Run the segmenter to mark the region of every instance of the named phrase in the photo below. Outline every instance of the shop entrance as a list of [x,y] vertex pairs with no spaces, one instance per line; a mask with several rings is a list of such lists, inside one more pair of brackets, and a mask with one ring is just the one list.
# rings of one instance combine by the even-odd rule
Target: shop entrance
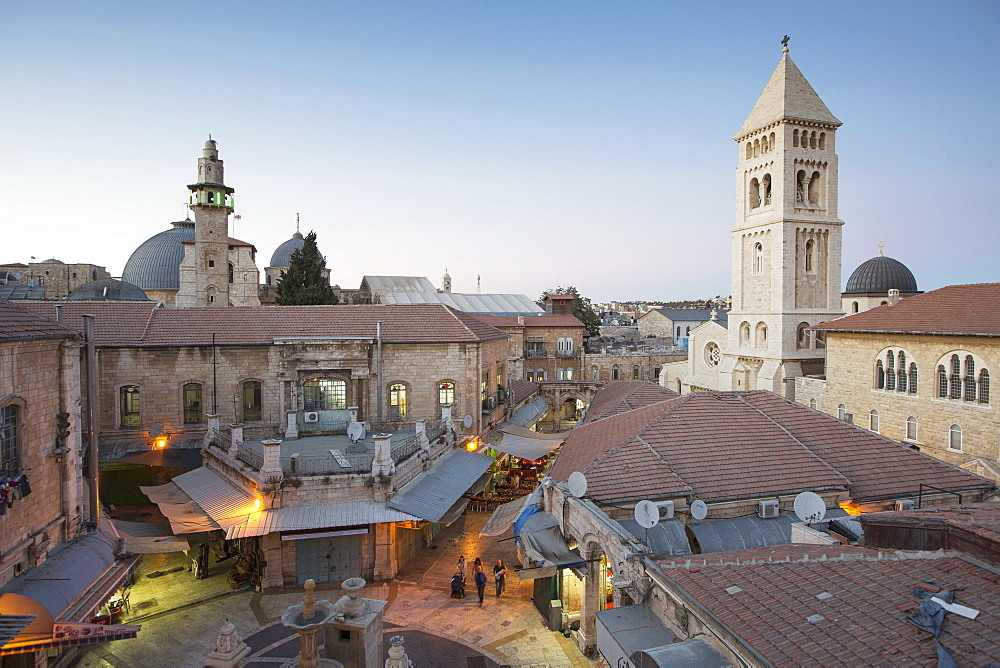
[[296,572],[298,585],[303,585],[307,579],[313,579],[316,583],[339,582],[354,577],[362,577],[363,573],[362,559],[363,535],[343,535],[298,539],[294,536],[283,536],[283,540],[294,540],[296,553]]

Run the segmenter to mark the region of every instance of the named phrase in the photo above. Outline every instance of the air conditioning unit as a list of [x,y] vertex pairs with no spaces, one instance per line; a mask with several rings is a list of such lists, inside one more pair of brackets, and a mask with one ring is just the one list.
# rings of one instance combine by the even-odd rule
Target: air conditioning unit
[[315,423],[319,421],[319,416],[318,412],[313,411],[309,411],[304,413],[304,421],[307,423]]
[[913,510],[915,507],[915,502],[911,499],[901,499],[895,501],[894,508],[895,511],[904,511]]
[[846,413],[845,416],[845,421],[851,424],[854,424],[854,414],[852,413]]
[[659,521],[673,519],[674,515],[674,501],[663,501],[659,502],[654,502],[659,511]]
[[761,518],[768,519],[777,518],[779,515],[779,506],[777,500],[761,500],[758,505],[758,513]]

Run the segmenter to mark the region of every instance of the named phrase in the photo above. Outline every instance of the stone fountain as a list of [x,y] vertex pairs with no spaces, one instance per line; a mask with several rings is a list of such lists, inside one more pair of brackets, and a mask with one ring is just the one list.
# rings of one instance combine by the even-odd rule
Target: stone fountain
[[321,658],[317,650],[317,632],[334,617],[336,613],[334,606],[328,601],[323,600],[317,601],[313,593],[316,584],[313,579],[309,579],[304,583],[305,593],[302,604],[288,607],[282,615],[282,624],[286,627],[294,630],[299,634],[302,648],[298,656],[298,667],[303,668],[315,668],[322,666],[333,668],[344,668],[343,664],[337,661],[325,658]]

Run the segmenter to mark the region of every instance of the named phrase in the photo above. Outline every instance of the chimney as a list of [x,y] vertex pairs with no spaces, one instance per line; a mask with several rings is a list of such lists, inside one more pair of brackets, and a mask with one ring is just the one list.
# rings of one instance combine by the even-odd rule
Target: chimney
[[890,289],[888,292],[888,304],[891,306],[898,304],[900,300],[900,291],[897,289]]
[[263,463],[262,472],[266,480],[276,480],[280,481],[282,477],[282,469],[280,459],[280,448],[282,441],[281,439],[267,439],[262,441],[263,451]]
[[394,471],[394,464],[391,458],[391,434],[385,433],[381,433],[374,436],[375,446],[375,452],[372,464],[372,477],[391,475]]

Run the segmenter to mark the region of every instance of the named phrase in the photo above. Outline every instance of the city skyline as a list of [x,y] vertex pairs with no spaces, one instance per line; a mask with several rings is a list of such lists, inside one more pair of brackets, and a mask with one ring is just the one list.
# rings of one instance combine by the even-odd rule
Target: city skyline
[[[922,291],[950,284],[998,280],[990,252],[1000,238],[985,203],[997,195],[995,169],[986,162],[998,140],[987,130],[997,107],[996,60],[987,30],[1000,13],[993,3],[969,3],[952,10],[939,3],[842,3],[836,10],[785,3],[755,22],[735,3],[714,4],[710,9],[669,4],[521,3],[490,4],[312,3],[251,7],[221,2],[207,15],[199,5],[173,2],[169,6],[6,4],[0,51],[9,65],[0,75],[5,132],[0,221],[8,232],[2,262],[29,262],[30,256],[104,265],[116,277],[137,245],[186,216],[187,184],[196,181],[196,160],[209,133],[217,140],[241,218],[231,222],[231,236],[254,243],[261,272],[301,215],[303,233],[315,230],[335,284],[356,288],[363,274],[425,275],[438,285],[446,268],[457,292],[475,292],[478,275],[484,292],[538,293],[557,284],[574,285],[593,301],[690,299],[730,293],[730,230],[734,221],[735,135],[781,56],[781,35],[789,33],[792,58],[843,126],[838,133],[840,217],[845,223],[841,286],[855,266],[883,250],[912,269]],[[959,254],[958,240],[968,238],[985,251]]]

